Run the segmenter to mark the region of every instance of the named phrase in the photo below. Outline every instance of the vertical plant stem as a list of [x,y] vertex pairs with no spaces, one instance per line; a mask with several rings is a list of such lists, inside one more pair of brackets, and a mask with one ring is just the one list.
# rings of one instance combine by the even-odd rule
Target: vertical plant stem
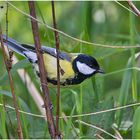
[[2,95],[1,97],[0,95],[0,101],[4,106],[0,108],[0,119],[1,117],[0,121],[0,125],[1,123],[0,128],[1,138],[6,139],[8,138],[6,128],[6,116],[5,109],[6,111],[5,106],[4,100]]
[[[54,123],[54,119],[52,113],[52,106],[49,96],[49,92],[47,84],[45,67],[42,53],[40,53],[41,48],[40,37],[39,39],[38,25],[37,21],[32,18],[31,17],[31,22],[33,35],[34,39],[36,54],[37,54],[39,70],[40,74],[40,78],[42,89],[43,92],[45,97],[44,98],[44,104],[46,111],[47,120],[48,124],[48,127],[51,138],[55,138],[57,137],[56,132],[55,124]],[[36,14],[35,9],[34,1],[29,1],[28,3],[29,5],[30,15],[35,18],[36,18]]]
[[[6,3],[6,42],[7,42],[7,38],[8,38],[8,3]],[[12,122],[10,118],[9,112],[7,110],[6,106],[5,106],[5,101],[3,97],[3,104],[4,104],[4,109],[9,120],[9,124],[10,124],[11,128],[15,129],[13,128]],[[8,44],[6,45],[8,50],[8,53],[9,55],[11,54],[9,53]],[[10,60],[12,62],[12,60]],[[4,121],[4,122],[6,122]],[[3,121],[3,120],[2,120]],[[3,123],[3,122],[2,122]],[[5,138],[6,138],[6,137]]]
[[10,70],[11,70],[11,62],[7,60],[7,58],[5,50],[3,41],[2,32],[1,25],[0,27],[0,40],[2,49],[2,53],[3,55],[4,61],[7,71],[10,84],[11,91],[13,99],[13,102],[15,110],[17,122],[17,129],[18,137],[19,139],[23,139],[23,135],[21,126],[20,121],[19,113],[18,109],[19,111],[17,104],[17,102],[14,89],[12,77]]
[[[79,103],[80,107],[79,114],[82,114],[83,110],[83,84],[80,84],[80,105]],[[81,136],[83,133],[82,129],[82,125],[80,124],[79,123],[80,131]],[[79,117],[79,120],[82,120],[82,117]]]
[[[79,97],[79,110],[78,114],[82,114],[83,110],[83,85],[81,82],[80,87],[80,94],[78,95]],[[82,126],[83,125],[79,123],[80,135],[83,135]],[[83,53],[83,46],[84,45],[80,44],[80,53]],[[77,118],[82,121],[82,117]],[[85,36],[85,31],[84,34]]]
[[[23,125],[22,126],[22,127],[24,131],[24,138],[29,139],[29,135],[28,126],[26,122],[26,117],[22,112],[21,115],[21,120]],[[21,105],[20,104],[19,102],[19,108],[22,109]]]
[[[59,127],[60,127],[62,132],[66,131],[65,130],[64,121],[63,119],[60,119]],[[63,110],[61,100],[60,98],[60,116],[62,116]]]
[[[57,31],[55,30],[54,29],[55,41],[56,48],[57,58],[57,95],[56,99],[57,97],[56,102],[56,106],[57,104],[56,109],[56,132],[59,136],[59,121],[60,107],[60,71],[59,56],[59,36]],[[55,14],[55,10],[54,1],[52,1],[52,10],[53,24],[54,28],[57,29],[56,21]]]
[[[134,70],[132,70],[132,96],[134,101],[137,101],[138,100],[137,91],[137,81],[136,78],[137,80],[136,75],[136,71]],[[130,14],[130,37],[131,35],[130,40],[130,44],[133,45],[134,45],[134,35],[135,37],[134,29],[135,29],[134,27],[135,23],[134,22],[135,18],[134,20],[134,16],[131,12]],[[135,49],[133,48],[131,49],[132,63],[133,68],[135,65]]]

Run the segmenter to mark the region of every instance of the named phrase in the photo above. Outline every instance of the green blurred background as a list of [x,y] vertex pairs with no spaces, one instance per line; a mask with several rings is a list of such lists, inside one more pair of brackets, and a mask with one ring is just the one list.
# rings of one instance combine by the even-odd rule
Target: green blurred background
[[[140,96],[139,94],[140,90],[139,86],[140,82],[139,77],[139,70],[130,69],[133,67],[139,66],[139,54],[137,60],[134,55],[139,53],[139,48],[108,48],[80,43],[69,38],[59,34],[60,42],[60,50],[72,53],[84,53],[95,57],[106,73],[103,75],[99,74],[85,81],[79,86],[61,88],[61,114],[69,115],[80,114],[99,111],[138,102],[140,101]],[[122,7],[114,1],[102,1],[62,2],[57,1],[55,4],[56,17],[58,29],[74,37],[91,42],[101,44],[105,44],[113,46],[129,46],[133,45],[135,46],[140,43],[139,27],[140,23],[140,19],[130,12]],[[128,108],[121,110],[104,113],[96,115],[86,116],[74,118],[70,117],[65,121],[61,118],[60,125],[60,129],[64,138],[99,138],[99,136],[106,138],[112,138],[112,137],[96,129],[76,122],[77,119],[97,126],[115,135],[118,132],[122,138],[140,138],[140,124],[138,120],[140,109],[135,106],[135,107]],[[23,68],[28,73],[42,96],[43,96],[40,90],[40,85],[32,69],[32,66],[27,62],[23,60],[24,58],[15,53],[16,57],[20,60],[17,67],[12,71],[15,90],[18,99],[18,103],[21,109],[27,112],[31,112],[36,114],[40,114],[35,102],[29,93],[26,87],[27,87],[21,80],[16,70]],[[29,18],[17,11],[9,5],[8,12],[8,36],[22,43],[33,44],[33,39],[31,26]],[[27,115],[21,114],[21,121],[23,130],[24,138],[49,138],[47,124],[43,118],[35,117]],[[1,115],[0,113],[0,138],[17,138],[16,128],[15,111],[8,109],[6,111],[0,106]],[[0,68],[1,66],[0,75],[0,103],[4,103],[13,106],[8,79],[3,61],[2,55],[0,49]],[[37,18],[52,27],[52,21],[51,2],[41,1],[37,1],[36,6]],[[39,25],[41,44],[44,45],[54,47],[55,44],[53,31],[40,24]],[[0,19],[4,35],[6,33],[6,20],[5,15],[6,7],[6,3],[0,1],[0,6],[4,6],[0,10]],[[27,13],[29,13],[28,2],[11,2],[13,5]],[[50,94],[53,104],[53,109],[54,115],[56,108],[56,88],[50,87]],[[127,2],[121,2],[124,6],[129,7]],[[133,2],[138,7],[140,7],[140,2]]]

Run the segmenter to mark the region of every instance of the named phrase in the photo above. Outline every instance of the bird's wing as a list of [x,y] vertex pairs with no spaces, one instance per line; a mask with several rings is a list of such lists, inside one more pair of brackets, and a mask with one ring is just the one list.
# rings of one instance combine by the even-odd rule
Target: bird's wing
[[[48,82],[55,84],[57,84],[57,63],[56,58],[57,56],[56,49],[47,47],[46,46],[42,46],[41,49],[42,54],[43,52],[43,56],[45,63],[45,68],[47,72],[47,76],[48,76],[47,78]],[[60,83],[62,84],[66,82],[66,79],[71,79],[75,77],[75,73],[73,69],[72,63],[73,59],[73,55],[63,52],[60,52],[59,55],[59,64],[61,69],[60,72]],[[34,47],[30,45],[28,45],[22,44],[22,45],[26,50],[27,48],[29,52],[35,53],[35,47]],[[39,73],[38,68],[38,67],[35,63],[34,67],[37,73]]]
[[[45,46],[42,46],[41,49],[42,52],[45,53],[49,54],[54,57],[56,58],[57,56],[56,49],[54,48],[49,47]],[[64,52],[59,52],[59,58],[63,60],[71,61],[72,57],[72,55]],[[23,47],[31,51],[35,52],[35,47],[31,45],[25,44],[21,44]]]

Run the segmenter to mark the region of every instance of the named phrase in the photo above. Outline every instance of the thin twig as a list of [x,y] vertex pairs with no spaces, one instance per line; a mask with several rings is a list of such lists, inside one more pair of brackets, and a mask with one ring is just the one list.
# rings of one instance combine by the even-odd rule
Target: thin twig
[[131,0],[129,0],[127,1],[130,7],[133,11],[135,14],[135,15],[140,16],[140,12],[137,8],[133,3]]
[[[44,93],[44,105],[46,110],[46,114],[48,123],[48,127],[51,138],[56,138],[56,130],[54,122],[54,119],[52,113],[52,107],[51,102],[49,96],[49,91],[48,89],[46,77],[47,77],[46,74],[44,62],[42,53],[40,53],[41,45],[39,35],[38,28],[38,24],[36,20],[32,19],[31,20],[32,30],[34,39],[36,54],[37,54],[39,70],[40,74],[40,79],[41,83],[42,83],[46,83],[46,85],[42,84],[41,84],[43,93]],[[29,1],[28,3],[29,5],[30,15],[35,18],[36,18],[36,14],[35,9],[34,1]]]
[[100,134],[96,134],[94,135],[98,138],[96,139],[100,139],[105,140],[105,138],[103,138]]
[[[109,109],[96,112],[94,112],[82,114],[69,116],[65,116],[65,117],[69,118],[73,117],[72,118],[84,117],[89,116],[96,115],[109,112],[118,110],[127,108],[136,106],[140,106],[140,103],[133,103],[135,104],[124,105],[126,106],[117,107]],[[19,110],[19,112],[27,115],[41,118],[45,118],[46,116],[45,115],[41,115],[28,112],[22,111],[24,110]],[[8,105],[4,105],[6,106],[5,107],[10,109],[15,110],[15,108]],[[63,116],[60,116],[60,119],[63,119]],[[0,106],[4,106],[3,104],[0,104]]]
[[132,13],[137,16],[135,12],[134,12],[130,9],[126,7],[118,1],[116,0],[114,0],[116,3],[128,11]]
[[2,50],[2,54],[3,54],[4,61],[7,71],[10,84],[11,91],[13,99],[13,102],[15,110],[17,122],[17,129],[18,137],[19,139],[23,139],[23,135],[21,126],[20,121],[19,113],[18,109],[19,111],[17,104],[17,102],[14,89],[12,77],[10,70],[11,70],[11,63],[8,59],[7,61],[7,58],[5,50],[3,41],[2,32],[1,25],[0,28],[0,38]]
[[103,75],[102,77],[104,77],[108,76],[122,72],[130,70],[135,70],[139,72],[140,70],[140,68],[138,67],[129,67],[131,68],[126,68],[119,70],[113,71],[109,73]]
[[[75,138],[78,137],[79,137],[78,132],[74,125],[73,124],[72,122],[70,126],[71,126],[71,131],[73,135]],[[62,118],[65,122],[67,126],[68,125],[68,121],[69,121],[64,112],[62,114]]]
[[116,136],[117,136],[119,140],[123,140],[123,138],[118,130],[113,126],[112,127],[113,131],[114,129],[115,135]]
[[139,49],[140,46],[139,45],[135,46],[127,46],[129,45],[125,46],[119,46],[107,45],[96,43],[90,42],[76,38],[72,36],[71,36],[64,32],[60,30],[54,28],[43,22],[36,18],[35,18],[23,11],[18,8],[11,3],[7,1],[10,6],[11,6],[16,10],[22,14],[32,19],[33,19],[39,23],[43,25],[47,28],[51,30],[56,31],[64,36],[69,38],[80,43],[84,43],[83,44],[95,46],[109,48],[121,48],[125,49],[132,48],[137,48],[138,47]]
[[[55,41],[56,50],[57,56],[57,87],[56,102],[56,131],[57,135],[60,135],[59,130],[59,122],[60,108],[60,71],[59,56],[59,36],[57,31],[54,31]],[[56,30],[57,28],[55,14],[55,10],[54,1],[51,2],[52,6],[52,12],[53,22],[53,26]]]
[[87,126],[94,128],[110,136],[115,139],[117,139],[119,138],[115,136],[101,128],[96,126],[92,124],[90,124],[80,120],[76,120],[76,122],[80,123]]

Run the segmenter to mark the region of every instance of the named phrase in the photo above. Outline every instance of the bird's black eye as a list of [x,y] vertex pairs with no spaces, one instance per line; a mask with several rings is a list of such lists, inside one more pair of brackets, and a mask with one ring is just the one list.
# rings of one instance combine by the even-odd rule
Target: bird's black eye
[[1,6],[0,7],[2,9],[5,7]]

